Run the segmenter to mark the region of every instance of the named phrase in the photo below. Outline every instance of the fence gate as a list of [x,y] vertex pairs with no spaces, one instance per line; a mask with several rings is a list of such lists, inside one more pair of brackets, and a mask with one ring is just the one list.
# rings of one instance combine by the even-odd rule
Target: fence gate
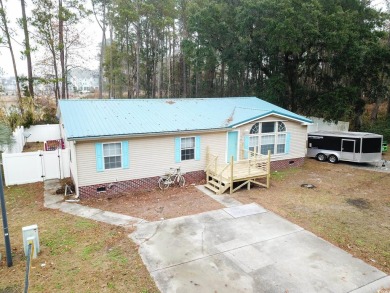
[[68,149],[60,149],[53,151],[42,151],[10,154],[2,153],[5,184],[10,185],[31,183],[56,178],[61,179],[69,176],[69,153]]

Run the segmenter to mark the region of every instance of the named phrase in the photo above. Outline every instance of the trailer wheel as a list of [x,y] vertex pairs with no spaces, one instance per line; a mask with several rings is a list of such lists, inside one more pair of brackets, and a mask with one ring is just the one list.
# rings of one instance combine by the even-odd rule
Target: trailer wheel
[[328,160],[329,162],[334,164],[338,162],[338,157],[335,155],[330,155],[328,158]]
[[326,162],[327,156],[325,154],[321,153],[319,153],[316,157],[318,161],[324,162],[325,160]]

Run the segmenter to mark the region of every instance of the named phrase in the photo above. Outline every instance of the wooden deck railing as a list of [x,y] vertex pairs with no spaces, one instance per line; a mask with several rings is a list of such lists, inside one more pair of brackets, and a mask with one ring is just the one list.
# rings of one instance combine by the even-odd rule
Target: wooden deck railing
[[[219,163],[219,157],[210,153],[207,147],[206,162],[206,167],[205,169],[208,183],[212,182],[217,189],[225,191],[230,186],[231,193],[246,184],[248,184],[248,189],[251,182],[269,188],[270,170],[270,152],[266,155],[259,154],[248,150],[244,150],[248,153],[248,159],[234,161],[233,157],[231,158],[230,163]],[[266,177],[268,183],[264,184],[260,184],[254,179],[263,178]],[[245,181],[237,188],[233,189],[233,182],[237,182],[239,181]],[[210,178],[214,178],[211,181]]]

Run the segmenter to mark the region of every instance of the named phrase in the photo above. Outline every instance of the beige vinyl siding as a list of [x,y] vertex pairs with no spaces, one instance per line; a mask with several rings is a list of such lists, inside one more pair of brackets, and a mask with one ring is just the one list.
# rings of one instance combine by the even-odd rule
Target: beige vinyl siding
[[[226,132],[225,132],[180,135],[147,137],[108,140],[102,141],[76,142],[78,177],[78,182],[79,186],[83,186],[150,177],[162,175],[168,171],[170,167],[177,167],[181,166],[182,172],[188,172],[202,170],[205,168],[206,160],[206,148],[209,147],[210,153],[215,154],[225,159],[226,153]],[[127,139],[129,147],[129,169],[111,169],[97,172],[96,167],[96,162],[95,143],[119,142]],[[175,137],[188,137],[200,135],[201,158],[199,161],[193,160],[183,161],[179,163],[175,163]]]
[[[260,122],[264,122],[281,121],[285,124],[287,133],[290,133],[291,137],[290,144],[290,150],[288,154],[278,154],[272,155],[272,161],[289,159],[305,157],[306,153],[307,130],[307,126],[302,124],[302,123],[291,120],[286,120],[286,118],[282,118],[277,116],[271,116],[273,115],[257,120],[241,126],[236,128],[240,131],[240,150],[242,150],[244,145],[244,137],[249,134],[252,127],[255,123]],[[240,151],[240,158],[242,158],[242,151]]]

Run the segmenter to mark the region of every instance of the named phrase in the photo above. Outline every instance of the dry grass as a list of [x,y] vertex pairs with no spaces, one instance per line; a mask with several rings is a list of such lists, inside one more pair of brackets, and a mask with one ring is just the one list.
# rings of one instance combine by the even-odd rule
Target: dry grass
[[23,152],[35,152],[40,150],[43,151],[44,149],[44,143],[42,142],[27,142],[24,147],[23,150]]
[[[281,172],[277,172],[272,175],[270,190],[256,188],[249,191],[236,192],[233,196],[244,203],[256,202],[268,209],[282,216],[340,247],[357,257],[390,274],[390,173],[383,173],[359,169],[349,164],[341,163],[337,164],[321,163],[311,159],[307,159],[303,167],[291,169]],[[316,188],[311,189],[300,187],[304,184],[315,184]]]
[[[30,276],[30,292],[159,292],[138,255],[138,247],[126,236],[131,232],[125,229],[104,224],[69,215],[42,207],[43,193],[43,187],[42,183],[25,185],[6,188],[7,211],[13,256],[13,266],[7,269],[6,262],[3,256],[0,267],[0,292],[22,292],[24,284],[25,258],[23,250],[21,230],[24,225],[38,224],[41,249],[39,257],[33,260]],[[4,242],[0,242],[0,251],[5,255]]]

